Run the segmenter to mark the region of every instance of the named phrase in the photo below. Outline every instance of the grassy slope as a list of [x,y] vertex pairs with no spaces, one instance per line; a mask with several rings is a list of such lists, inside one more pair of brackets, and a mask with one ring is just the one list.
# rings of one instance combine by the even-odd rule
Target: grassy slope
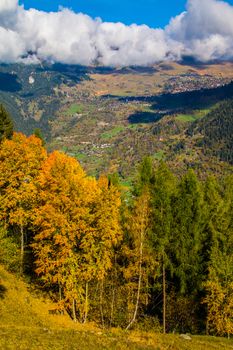
[[168,335],[164,336],[159,334],[132,331],[128,332],[116,329],[105,331],[99,329],[92,324],[84,325],[75,324],[66,316],[58,316],[48,315],[48,310],[53,308],[53,304],[49,301],[37,296],[35,291],[29,292],[29,287],[23,282],[19,280],[13,275],[7,272],[0,266],[0,350],[21,349],[39,350],[41,349],[58,350],[71,349],[82,350],[90,349],[94,350],[107,349],[105,350],[117,349],[122,350],[126,349],[133,350],[146,349],[163,350],[167,349],[174,350],[187,350],[191,349],[196,350],[222,350],[233,349],[233,342],[226,339],[210,337],[193,337],[191,341],[181,339],[178,335]]

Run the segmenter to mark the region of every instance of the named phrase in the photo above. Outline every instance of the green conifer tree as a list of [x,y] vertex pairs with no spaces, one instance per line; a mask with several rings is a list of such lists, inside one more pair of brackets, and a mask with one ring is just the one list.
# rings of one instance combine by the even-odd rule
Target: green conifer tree
[[224,212],[224,200],[222,194],[222,190],[218,182],[214,176],[209,176],[206,180],[204,184],[204,212],[203,210],[204,218],[203,246],[203,262],[205,266],[204,271],[205,276],[204,277],[206,280],[208,273],[208,269],[210,262],[211,256],[211,252],[213,248],[216,244],[217,239],[219,230],[221,231],[221,219]]
[[142,160],[142,161],[139,167],[138,174],[134,191],[136,195],[140,195],[147,186],[148,189],[153,182],[153,166],[151,157],[147,156]]
[[206,328],[207,332],[216,333],[220,335],[228,334],[228,338],[233,332],[233,260],[233,178],[231,175],[225,182],[222,193],[222,197],[212,216],[217,219],[211,221],[212,230],[213,234],[210,249],[210,254],[208,268],[209,273],[208,278],[205,284],[206,292],[206,297],[204,301],[207,305],[207,323]]
[[233,282],[233,177],[230,177],[225,181],[222,201],[221,201],[219,206],[216,210],[216,219],[213,223],[214,229],[214,235],[212,239],[211,249],[210,252],[209,271],[211,271],[210,276],[211,279],[218,279],[225,287],[231,282]]
[[45,142],[46,144],[44,137],[40,128],[35,128],[33,134],[34,132],[34,135],[42,141],[42,146],[45,146]]
[[154,183],[152,189],[152,231],[151,238],[152,244],[156,254],[157,258],[160,262],[161,274],[162,274],[163,298],[163,328],[164,334],[166,331],[166,271],[168,267],[170,271],[172,271],[171,252],[171,242],[173,231],[172,223],[173,223],[172,203],[176,188],[176,181],[174,177],[165,164],[161,163],[155,174]]
[[12,137],[13,133],[13,122],[9,114],[6,110],[2,104],[0,104],[0,142],[5,138],[9,139]]
[[184,175],[178,187],[177,197],[173,204],[173,213],[174,221],[172,249],[173,249],[174,257],[173,257],[175,268],[174,272],[177,280],[176,288],[181,294],[190,293],[194,295],[200,288],[202,283],[203,263],[202,255],[203,231],[203,223],[204,219],[203,212],[203,193],[199,182],[195,174],[192,170],[189,170],[187,174]]

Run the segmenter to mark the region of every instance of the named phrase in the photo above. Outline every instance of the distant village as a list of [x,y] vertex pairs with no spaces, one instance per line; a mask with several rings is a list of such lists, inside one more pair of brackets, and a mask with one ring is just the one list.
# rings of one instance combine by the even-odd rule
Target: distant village
[[164,93],[179,93],[193,91],[197,90],[206,89],[216,88],[227,84],[231,82],[232,78],[224,78],[221,76],[217,77],[209,75],[200,75],[195,73],[191,73],[189,74],[185,74],[178,76],[172,77],[165,83],[164,88]]

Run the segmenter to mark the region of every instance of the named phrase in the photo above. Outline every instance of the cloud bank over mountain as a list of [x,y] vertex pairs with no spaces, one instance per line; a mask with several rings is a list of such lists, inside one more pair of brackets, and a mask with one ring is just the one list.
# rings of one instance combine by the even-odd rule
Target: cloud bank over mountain
[[96,64],[110,66],[148,65],[162,61],[179,61],[185,56],[191,56],[195,59],[204,62],[216,60],[233,60],[233,7],[224,1],[214,0],[187,0],[186,11],[171,19],[169,24],[163,29],[154,29],[147,26],[133,24],[129,26],[119,23],[102,22],[100,18],[94,19],[82,13],[75,13],[69,9],[61,8],[59,12],[44,12],[33,9],[25,10],[23,6],[19,6],[18,0],[1,0],[0,5],[0,62],[9,63],[15,62],[34,63],[44,60],[51,62],[88,65]]

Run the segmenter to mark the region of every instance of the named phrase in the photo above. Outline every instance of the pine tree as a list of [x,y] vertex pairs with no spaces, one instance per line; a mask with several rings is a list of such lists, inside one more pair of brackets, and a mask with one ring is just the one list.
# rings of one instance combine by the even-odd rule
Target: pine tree
[[45,146],[45,141],[44,137],[40,128],[35,128],[33,134],[37,137],[42,141],[42,146]]
[[215,238],[213,241],[211,252],[211,260],[210,265],[212,269],[212,274],[215,274],[216,277],[220,279],[221,283],[224,285],[233,282],[233,176],[226,178],[224,184],[223,199],[223,203],[218,213],[218,223]]
[[151,157],[147,156],[148,157],[144,157],[144,158],[139,166],[136,182],[135,186],[134,191],[136,195],[140,195],[143,191],[145,188],[149,188],[153,182],[153,177],[154,175],[153,170],[153,166]]
[[222,193],[222,189],[216,178],[213,176],[211,176],[206,179],[203,189],[204,198],[203,196],[204,202],[203,212],[204,216],[203,241],[203,255],[204,273],[203,280],[207,279],[208,274],[208,270],[211,258],[212,250],[216,244],[219,234],[221,231],[221,221],[222,221],[225,209],[224,199]]
[[174,219],[174,238],[173,245],[175,260],[175,275],[178,280],[177,289],[183,294],[187,293],[187,292],[195,294],[199,289],[202,282],[202,246],[203,240],[202,236],[203,228],[203,193],[199,182],[195,174],[191,169],[183,177],[179,183],[177,197],[173,205]]
[[215,331],[218,334],[222,335],[227,334],[229,337],[233,332],[233,292],[232,294],[233,288],[233,178],[231,175],[225,182],[222,200],[219,200],[219,204],[215,211],[216,220],[212,222],[213,230],[214,234],[212,240],[210,250],[210,256],[208,269],[209,273],[205,286],[207,295],[204,301],[207,305],[207,333]]
[[161,163],[158,168],[155,174],[154,184],[152,188],[152,224],[151,241],[157,258],[160,262],[162,278],[163,280],[162,284],[163,294],[163,331],[166,332],[166,270],[169,269],[172,273],[173,269],[171,255],[172,253],[171,244],[173,236],[173,210],[172,212],[173,200],[176,189],[176,180],[164,163]]
[[5,138],[10,139],[13,135],[13,122],[9,114],[3,106],[4,105],[0,104],[0,142]]

